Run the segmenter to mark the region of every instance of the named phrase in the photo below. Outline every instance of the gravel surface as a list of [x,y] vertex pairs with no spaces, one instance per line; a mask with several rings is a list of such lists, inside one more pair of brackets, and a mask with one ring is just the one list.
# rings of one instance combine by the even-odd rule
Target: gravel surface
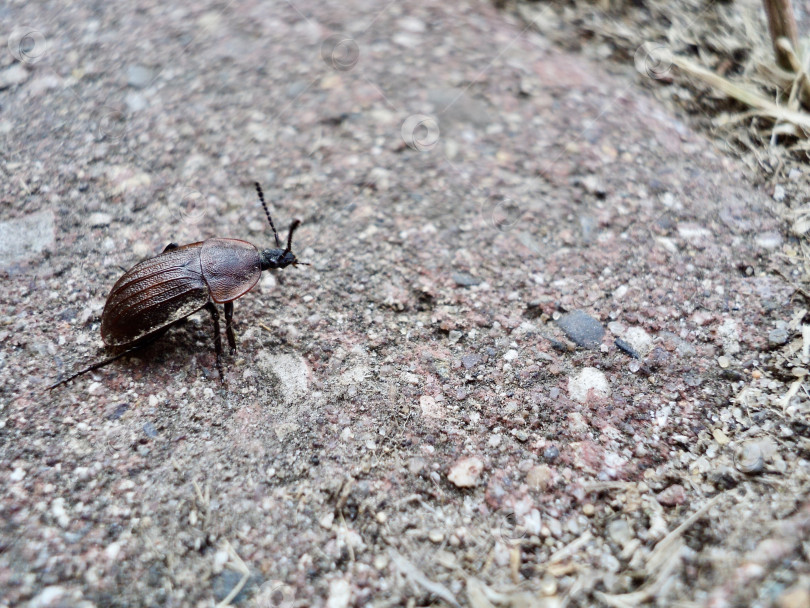
[[[13,3],[0,7],[10,52],[0,54],[0,304],[0,605],[42,606],[386,606],[633,606],[642,604],[810,606],[807,404],[796,380],[808,373],[800,364],[782,378],[766,371],[776,347],[807,358],[810,329],[802,330],[806,304],[770,266],[793,251],[767,195],[751,186],[744,169],[645,93],[634,65],[600,64],[560,51],[520,21],[486,3],[321,3],[297,0],[292,3]],[[234,305],[238,352],[225,358],[225,387],[217,378],[210,317],[202,311],[137,353],[47,393],[44,387],[104,355],[98,325],[108,291],[125,269],[166,247],[220,236],[273,245],[252,182],[262,182],[277,226],[302,219],[292,250],[309,265],[268,274]]]

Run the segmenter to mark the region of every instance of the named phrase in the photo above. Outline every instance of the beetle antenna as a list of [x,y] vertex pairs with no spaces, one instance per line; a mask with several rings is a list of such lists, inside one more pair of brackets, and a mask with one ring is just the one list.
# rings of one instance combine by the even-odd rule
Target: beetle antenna
[[263,190],[258,182],[254,182],[257,193],[266,215],[274,234],[277,249],[281,247],[281,243],[277,232],[265,201]]
[[286,252],[291,252],[291,246],[293,234],[296,229],[300,226],[302,220],[296,219],[291,223],[289,230],[287,243]]
[[[291,247],[293,232],[301,225],[301,220],[295,219],[291,224],[288,235],[287,250],[286,248],[285,252],[291,252]],[[310,265],[310,263],[302,262],[296,260],[292,263],[296,266],[300,264],[301,265]]]
[[143,347],[148,343],[141,343],[118,354],[93,364],[75,373],[70,376],[51,385],[42,391],[44,392],[49,391],[57,387],[67,383],[80,376],[91,371],[98,369],[130,354],[134,351]]

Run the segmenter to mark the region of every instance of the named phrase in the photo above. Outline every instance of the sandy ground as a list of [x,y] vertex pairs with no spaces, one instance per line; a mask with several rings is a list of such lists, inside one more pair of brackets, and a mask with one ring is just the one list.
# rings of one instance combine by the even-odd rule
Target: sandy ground
[[[488,606],[810,605],[807,401],[801,390],[779,402],[806,368],[781,378],[768,368],[772,353],[801,335],[804,301],[771,269],[793,251],[767,194],[752,186],[744,169],[653,99],[639,81],[660,75],[634,65],[600,64],[560,51],[520,21],[486,3],[262,3],[239,0],[206,4],[14,2],[0,8],[10,51],[0,53],[0,305],[0,605],[59,606],[349,606]],[[252,184],[262,181],[278,227],[303,220],[292,250],[309,265],[269,274],[235,305],[238,353],[226,359],[226,385],[217,380],[209,316],[199,312],[138,353],[48,393],[43,388],[103,355],[98,325],[107,293],[123,270],[166,247],[222,235],[272,245]]]

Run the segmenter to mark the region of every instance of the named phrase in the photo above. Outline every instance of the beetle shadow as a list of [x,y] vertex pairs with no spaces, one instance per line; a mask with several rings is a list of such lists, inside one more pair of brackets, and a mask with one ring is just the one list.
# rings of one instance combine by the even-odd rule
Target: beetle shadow
[[[180,380],[188,376],[196,377],[198,368],[204,378],[218,380],[219,376],[216,367],[216,354],[213,331],[213,322],[194,323],[185,318],[168,327],[156,337],[134,348],[118,362],[120,372],[131,376],[140,373],[140,380],[150,379],[154,382],[159,382],[169,375],[172,379]],[[223,348],[223,362],[226,366],[230,361],[229,349]],[[105,351],[111,355],[115,356],[115,351]],[[130,361],[137,358],[138,362]]]

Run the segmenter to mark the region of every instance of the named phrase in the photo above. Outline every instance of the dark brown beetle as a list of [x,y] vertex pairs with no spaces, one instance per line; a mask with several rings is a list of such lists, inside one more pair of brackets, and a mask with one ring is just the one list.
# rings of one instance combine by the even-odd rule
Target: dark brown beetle
[[261,186],[255,182],[256,189],[275,238],[276,248],[260,251],[251,243],[237,239],[215,238],[182,246],[171,243],[159,255],[136,264],[116,282],[107,298],[101,321],[101,335],[106,346],[114,349],[127,348],[124,352],[92,365],[50,386],[50,390],[79,376],[119,359],[158,337],[171,326],[203,308],[209,311],[213,320],[217,368],[224,383],[218,304],[224,304],[226,333],[231,353],[235,353],[236,345],[232,326],[233,302],[252,289],[258,281],[262,271],[301,264],[291,250],[293,234],[300,224],[300,220],[294,220],[289,229],[286,248],[283,249],[266,204]]

